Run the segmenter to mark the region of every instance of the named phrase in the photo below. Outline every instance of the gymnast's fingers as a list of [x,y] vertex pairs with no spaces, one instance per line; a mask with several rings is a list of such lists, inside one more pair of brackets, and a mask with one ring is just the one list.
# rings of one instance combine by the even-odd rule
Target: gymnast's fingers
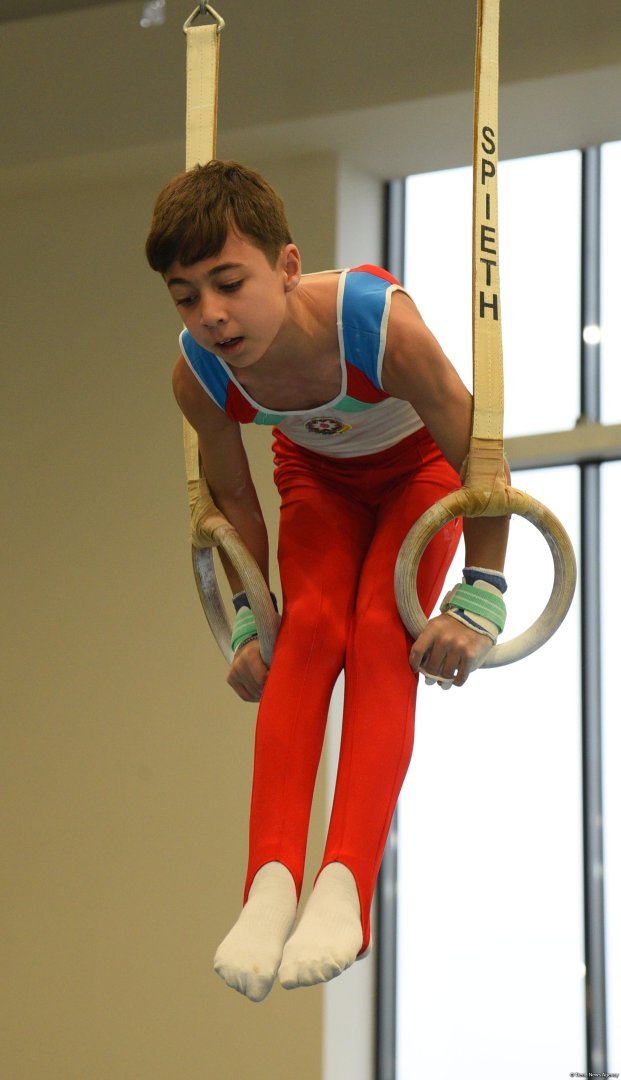
[[261,658],[258,641],[253,640],[238,648],[229,669],[227,680],[228,684],[233,688],[244,701],[253,702],[259,701],[268,672],[268,669]]

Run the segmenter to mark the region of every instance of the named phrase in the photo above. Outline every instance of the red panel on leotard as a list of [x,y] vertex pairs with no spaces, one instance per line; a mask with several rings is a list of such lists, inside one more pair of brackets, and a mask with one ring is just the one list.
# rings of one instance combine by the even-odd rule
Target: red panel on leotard
[[377,403],[388,398],[390,395],[374,386],[370,379],[358,368],[346,361],[347,377],[347,394],[359,401],[367,403]]
[[352,267],[350,272],[365,272],[388,281],[393,284],[400,286],[401,284],[395,277],[386,270],[377,266],[369,264],[363,264],[353,268]]
[[227,415],[232,419],[242,423],[252,423],[257,414],[258,410],[251,405],[240,391],[232,380],[230,380],[227,387],[226,408]]

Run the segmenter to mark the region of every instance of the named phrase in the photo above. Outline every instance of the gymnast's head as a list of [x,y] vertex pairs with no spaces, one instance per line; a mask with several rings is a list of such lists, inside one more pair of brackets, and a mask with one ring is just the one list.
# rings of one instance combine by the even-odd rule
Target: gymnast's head
[[159,194],[155,204],[151,225],[146,242],[146,254],[150,267],[163,275],[174,262],[187,266],[219,254],[224,247],[230,230],[237,233],[260,249],[273,267],[284,246],[292,242],[282,199],[260,174],[232,161],[214,160],[205,165],[197,165],[188,171],[172,178]]

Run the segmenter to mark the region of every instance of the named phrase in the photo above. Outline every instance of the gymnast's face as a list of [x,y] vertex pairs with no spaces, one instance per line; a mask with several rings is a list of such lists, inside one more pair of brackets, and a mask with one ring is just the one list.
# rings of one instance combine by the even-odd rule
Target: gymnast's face
[[203,347],[219,356],[234,368],[246,368],[260,360],[275,342],[287,321],[288,295],[297,287],[301,271],[299,253],[294,244],[284,246],[273,267],[261,249],[244,236],[230,230],[225,245],[218,254],[188,266],[174,262],[164,276],[174,302],[191,336]]

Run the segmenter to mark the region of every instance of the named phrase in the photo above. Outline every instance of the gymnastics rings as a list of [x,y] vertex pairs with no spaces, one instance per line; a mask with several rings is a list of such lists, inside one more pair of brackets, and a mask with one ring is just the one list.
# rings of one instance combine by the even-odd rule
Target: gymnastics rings
[[[198,437],[184,417],[184,445],[187,486],[191,517],[192,543],[192,560],[197,588],[205,616],[219,647],[227,661],[231,660],[231,627],[218,585],[213,556],[213,547],[218,547],[234,567],[240,579],[255,618],[261,655],[267,667],[271,663],[278,627],[278,619],[267,585],[257,564],[232,525],[217,508],[210,495],[206,481],[200,474]],[[183,25],[187,46],[186,166],[189,170],[197,162],[206,162],[215,156],[219,34],[225,26],[224,21],[211,5],[201,2]],[[199,16],[209,14],[215,21],[215,27],[197,27],[193,25]]]
[[507,642],[492,648],[482,666],[488,668],[502,666],[519,660],[533,653],[553,635],[565,617],[573,599],[577,573],[575,556],[566,530],[550,510],[531,496],[517,489],[498,483],[493,494],[482,489],[464,487],[444,497],[426,511],[410,530],[399,552],[395,570],[395,595],[402,620],[413,637],[417,637],[428,622],[421,608],[416,586],[416,577],[421,558],[428,543],[445,524],[458,517],[506,516],[512,512],[534,524],[544,537],[551,552],[554,566],[554,582],[548,602],[536,621],[525,631]]
[[232,630],[218,584],[213,557],[213,548],[217,547],[228,558],[238,574],[248,598],[256,623],[261,656],[267,667],[271,664],[279,623],[269,590],[259,567],[233,526],[216,508],[208,495],[197,501],[192,512],[192,560],[195,579],[204,613],[218,645],[226,660],[230,662],[233,656],[230,644]]
[[395,593],[400,614],[407,629],[416,638],[423,630],[427,621],[419,602],[416,585],[417,569],[428,542],[445,524],[458,517],[503,517],[514,513],[532,522],[544,536],[553,557],[554,583],[547,604],[533,625],[515,638],[490,650],[482,666],[490,668],[509,664],[533,653],[550,638],[564,619],[573,598],[577,576],[575,556],[567,532],[552,512],[532,497],[504,483],[502,351],[497,247],[498,225],[497,201],[498,139],[498,64],[499,0],[477,0],[477,47],[476,51],[473,193],[473,369],[474,401],[473,422],[464,487],[444,497],[424,513],[410,531],[401,547],[395,569]]

